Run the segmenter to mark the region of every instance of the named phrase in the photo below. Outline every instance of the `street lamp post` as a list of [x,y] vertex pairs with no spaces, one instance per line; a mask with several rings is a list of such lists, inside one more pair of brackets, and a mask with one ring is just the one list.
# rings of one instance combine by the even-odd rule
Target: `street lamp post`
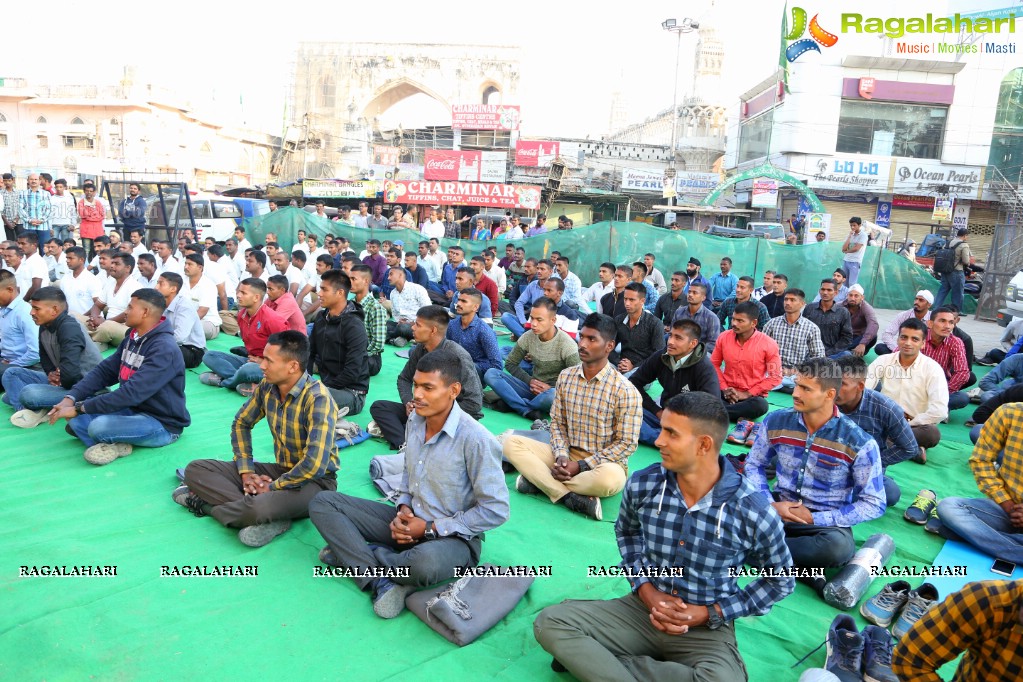
[[[676,150],[678,115],[677,95],[681,41],[682,34],[691,32],[699,28],[699,23],[688,17],[679,22],[672,18],[664,20],[661,25],[663,29],[677,34],[676,61],[673,93],[672,124],[670,142],[669,172],[666,173],[665,182],[676,183]],[[676,196],[674,192],[669,197],[669,205],[674,205]]]

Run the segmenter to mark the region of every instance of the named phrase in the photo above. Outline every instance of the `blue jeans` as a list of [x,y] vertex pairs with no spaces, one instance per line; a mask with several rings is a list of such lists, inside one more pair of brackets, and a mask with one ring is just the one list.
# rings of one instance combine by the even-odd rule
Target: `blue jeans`
[[257,383],[262,380],[263,374],[258,364],[250,362],[245,358],[233,354],[216,351],[208,351],[203,358],[203,363],[213,372],[223,379],[221,386],[226,388],[233,389],[241,383]]
[[54,237],[59,240],[62,241],[71,237],[72,231],[70,225],[59,225],[61,226],[54,225]]
[[643,409],[642,421],[640,426],[639,443],[647,445],[653,445],[660,433],[661,427],[659,420],[653,412]]
[[549,412],[553,402],[555,390],[551,388],[538,395],[534,395],[527,384],[515,377],[500,370],[494,369],[489,369],[484,376],[485,383],[492,388],[513,411],[523,416],[530,411]]
[[966,407],[970,404],[970,396],[964,391],[957,391],[950,394],[948,406],[949,410],[957,410]]
[[984,553],[1016,563],[1023,563],[1023,529],[1014,527],[1005,511],[999,505],[989,498],[945,498],[938,503],[938,514],[945,528]]
[[[523,359],[520,363],[520,368],[525,372],[532,375],[533,365],[527,360]],[[505,346],[500,348],[502,361],[506,361],[514,346]]]
[[518,319],[515,312],[501,314],[501,321],[504,325],[507,328],[516,336],[522,336],[526,331],[524,326]]
[[941,276],[941,281],[937,295],[935,297],[935,303],[931,310],[936,309],[942,305],[945,301],[946,297],[951,297],[951,303],[961,311],[963,307],[965,276],[962,271],[957,270]]
[[976,444],[979,439],[983,424],[977,424],[972,427],[969,433],[969,437],[972,443]]
[[846,286],[851,287],[857,283],[858,277],[861,267],[861,263],[855,262],[843,261],[842,265],[848,275]]
[[48,229],[35,229],[36,237],[37,237],[39,253],[45,253],[45,245],[51,237],[51,231]]
[[46,373],[21,367],[10,367],[2,376],[2,382],[5,393],[3,397],[3,402],[13,407],[16,411],[24,409],[36,410],[41,409],[48,409],[61,401],[69,391],[60,386],[50,386]]
[[121,443],[152,448],[165,446],[176,441],[180,434],[172,434],[157,420],[150,416],[135,413],[127,409],[103,415],[85,414],[72,418],[68,423],[74,433],[88,448],[100,443]]
[[772,388],[771,390],[790,394],[793,392],[795,384],[795,378],[794,374],[789,376],[783,376],[780,384]]

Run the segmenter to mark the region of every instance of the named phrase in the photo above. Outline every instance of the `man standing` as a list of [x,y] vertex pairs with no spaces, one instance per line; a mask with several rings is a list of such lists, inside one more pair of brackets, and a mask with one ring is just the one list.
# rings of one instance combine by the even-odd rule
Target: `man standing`
[[[692,320],[698,324],[702,330],[701,341],[708,352],[712,353],[718,340],[721,330],[720,320],[705,304],[708,288],[706,284],[690,281],[687,296],[687,306],[679,307],[674,316],[674,320]],[[756,315],[759,316],[759,309]]]
[[155,287],[164,297],[166,304],[164,315],[172,329],[186,369],[198,367],[201,363],[206,351],[206,338],[203,326],[192,303],[179,295],[183,285],[183,278],[175,273],[167,272],[159,276]]
[[373,206],[373,211],[371,215],[366,218],[366,226],[371,229],[385,229],[388,227],[389,221],[382,213],[382,205],[376,202]]
[[349,276],[355,301],[363,310],[368,343],[367,348],[369,371],[371,377],[376,375],[380,372],[382,365],[382,360],[381,356],[387,334],[387,311],[373,296],[370,289],[372,282],[372,272],[368,266],[360,264],[351,265]]
[[850,232],[842,245],[841,250],[844,255],[842,267],[848,274],[848,287],[857,283],[859,274],[864,258],[868,241],[868,234],[862,230],[862,222],[860,217],[853,217],[849,219]]
[[767,309],[772,319],[784,315],[784,294],[788,287],[788,277],[782,273],[774,273],[772,281],[773,289],[762,297],[760,301]]
[[864,291],[861,285],[856,284],[849,288],[848,295],[842,306],[849,310],[853,337],[850,343],[850,352],[857,357],[863,357],[875,344],[879,327],[876,315],[872,307],[864,300]]
[[923,349],[923,354],[935,361],[942,370],[947,381],[949,397],[948,406],[950,410],[962,409],[970,404],[969,395],[962,389],[971,375],[963,342],[952,333],[955,326],[957,311],[949,305],[933,309],[928,325],[929,329]]
[[827,357],[834,359],[847,353],[852,341],[852,331],[850,313],[846,308],[835,305],[834,298],[836,291],[836,285],[833,279],[822,280],[819,290],[820,301],[806,305],[803,310],[803,316],[818,326],[820,330]]
[[[762,615],[793,591],[794,581],[780,573],[792,563],[780,519],[750,482],[737,474],[720,455],[728,420],[719,400],[699,392],[675,396],[665,405],[663,429],[657,440],[661,461],[633,474],[625,489],[615,530],[623,566],[635,574],[629,578],[632,594],[611,601],[568,601],[544,609],[534,622],[534,635],[543,648],[553,655],[557,664],[580,679],[651,680],[744,680],[747,673],[736,643],[734,621],[742,616]],[[746,564],[763,569],[764,574],[741,589],[732,574]],[[685,566],[686,576],[670,574],[668,569]],[[721,551],[722,538],[727,538],[728,551]]]
[[[835,398],[841,386],[841,374],[835,362],[824,358],[814,358],[801,365],[797,371],[792,408],[777,410],[766,417],[745,463],[745,477],[759,490],[785,523],[785,535],[794,566],[820,569],[844,566],[852,557],[856,549],[851,526],[880,517],[886,511],[881,462],[877,443],[850,419],[842,415],[835,406]],[[766,483],[765,466],[775,463],[777,479],[774,494]],[[808,583],[821,596],[826,580],[823,575],[801,580]]]
[[388,300],[381,296],[380,303],[384,308],[390,311],[393,319],[386,322],[386,336],[387,342],[399,347],[405,346],[408,340],[413,339],[412,328],[418,312],[422,307],[430,305],[431,301],[425,288],[414,283],[407,281],[406,270],[399,267],[392,267],[389,271],[389,282],[392,288]]
[[633,282],[626,286],[624,295],[626,314],[616,318],[617,330],[617,340],[620,345],[620,351],[616,368],[627,377],[648,358],[661,352],[664,346],[663,326],[655,317],[644,309],[646,291],[640,284]]
[[916,293],[913,305],[910,309],[901,312],[889,323],[881,336],[880,342],[875,347],[874,352],[879,356],[898,351],[899,344],[898,340],[901,324],[908,319],[913,318],[925,322],[930,319],[930,312],[934,299],[933,293],[926,290],[921,290]]
[[939,307],[944,304],[946,297],[950,297],[952,305],[958,310],[963,310],[965,278],[965,269],[970,266],[971,250],[967,241],[969,232],[967,228],[960,228],[956,233],[956,237],[949,242],[948,248],[953,250],[954,265],[952,271],[941,274],[941,281],[937,295],[934,300],[934,306]]
[[752,297],[753,290],[755,282],[751,276],[741,276],[738,280],[735,290],[735,294],[725,299],[717,309],[717,314],[722,328],[730,327],[730,321],[726,327],[726,322],[731,316],[737,304],[751,302],[758,307],[758,329],[764,330],[771,318],[768,310],[762,303]]
[[459,292],[455,309],[457,317],[448,323],[446,338],[454,342],[466,350],[473,360],[482,384],[484,375],[489,369],[500,369],[502,365],[502,357],[496,336],[492,328],[481,320],[477,314],[483,299],[481,294],[477,289],[470,287]]
[[[767,413],[768,405],[765,397],[770,390],[781,383],[781,360],[777,343],[768,335],[756,329],[758,310],[752,302],[737,305],[732,318],[732,328],[721,334],[711,356],[711,363],[716,371],[729,417],[732,421],[755,419]],[[721,370],[722,362],[726,367]]]
[[143,231],[143,236],[146,225],[146,209],[147,207],[145,199],[140,196],[140,186],[136,183],[130,183],[128,186],[128,196],[121,201],[118,208],[118,215],[126,231],[130,232],[133,229],[138,229]]
[[20,198],[19,193],[15,188],[15,178],[10,172],[2,174],[3,187],[0,191],[0,202],[1,206],[0,213],[2,217],[6,238],[13,241],[20,231]]
[[339,408],[347,408],[347,415],[356,415],[362,411],[369,386],[369,371],[366,351],[368,343],[365,327],[363,310],[353,301],[348,300],[351,284],[350,278],[341,271],[329,270],[322,276],[318,294],[322,309],[314,321],[309,344],[309,366],[315,368],[323,384]]
[[438,218],[438,212],[436,208],[431,208],[429,215],[429,219],[425,221],[422,226],[421,233],[426,239],[433,238],[441,239],[445,237],[445,227],[443,222]]
[[61,241],[74,235],[74,225],[78,219],[78,213],[75,199],[67,190],[67,181],[62,178],[55,181],[54,185],[55,193],[51,198],[51,222],[54,232],[54,236]]
[[825,357],[825,349],[821,339],[820,328],[802,316],[802,311],[805,305],[805,293],[799,289],[789,289],[785,294],[784,300],[785,312],[784,316],[771,319],[763,331],[777,343],[781,360],[782,376],[782,383],[773,389],[791,393],[793,387],[796,368],[812,357]]
[[50,229],[50,223],[52,212],[51,194],[40,186],[40,178],[38,174],[32,173],[27,177],[28,189],[19,193],[19,215],[21,223],[24,229],[31,231],[35,234],[38,247],[42,249],[51,236]]
[[[720,272],[713,275],[710,279],[710,295],[713,309],[716,313],[727,298],[735,296],[738,282],[738,278],[731,273],[732,263],[732,259],[726,256],[721,259],[720,266]],[[749,291],[752,292],[752,286]]]
[[[191,461],[185,469],[184,481],[172,494],[173,500],[199,517],[209,515],[226,527],[239,528],[238,538],[244,545],[260,548],[289,529],[292,519],[306,518],[311,500],[320,492],[336,490],[336,472],[339,466],[335,440],[336,407],[327,389],[307,373],[309,342],[304,334],[285,330],[268,337],[260,366],[264,378],[236,415],[232,427],[233,462],[209,459]],[[254,462],[252,428],[265,417],[273,440],[275,462],[271,464]]]
[[[104,465],[133,452],[133,446],[157,448],[174,443],[190,423],[190,417],[185,405],[184,384],[184,365],[169,323],[164,320],[165,298],[154,289],[139,289],[132,294],[125,319],[130,331],[115,352],[107,357],[81,380],[48,413],[50,425],[62,418],[68,420],[68,427],[87,447],[83,457],[91,464]],[[98,393],[117,383],[117,390]]]
[[541,235],[547,232],[546,224],[547,216],[541,213],[536,218],[534,223],[525,234],[526,237],[532,237]]
[[[328,544],[320,553],[320,560],[331,566],[341,566],[366,576],[354,578],[360,588],[372,590],[374,613],[383,618],[394,618],[404,610],[406,596],[414,590],[455,577],[455,569],[479,564],[483,533],[499,527],[509,516],[508,493],[501,467],[500,448],[494,436],[463,411],[456,400],[461,390],[458,358],[443,350],[424,355],[414,375],[414,390],[406,433],[405,463],[396,506],[332,492],[319,493],[308,506],[311,520]],[[392,577],[368,577],[373,569],[395,569]]]
[[360,228],[368,228],[368,220],[370,216],[368,210],[368,205],[366,201],[360,201],[358,204],[358,213],[352,217],[352,222],[355,227]]
[[579,336],[580,365],[563,370],[557,380],[551,413],[550,444],[519,436],[509,436],[504,443],[504,455],[521,474],[516,482],[516,491],[525,494],[542,494],[555,503],[599,521],[602,517],[600,498],[615,495],[624,487],[627,477],[627,460],[635,451],[642,419],[641,400],[638,390],[607,361],[615,345],[616,325],[613,319],[594,313],[584,320]]
[[378,400],[371,405],[370,410],[374,422],[366,429],[372,433],[376,431],[396,450],[405,442],[408,418],[415,408],[413,382],[416,376],[418,363],[425,355],[439,349],[444,349],[445,355],[457,357],[457,364],[453,370],[460,379],[456,382],[461,389],[455,394],[463,412],[476,419],[482,418],[482,388],[473,360],[466,351],[455,343],[445,339],[450,318],[447,310],[441,306],[431,305],[419,310],[413,328],[414,341],[418,344],[410,351],[408,360],[397,379],[397,388],[401,402]]

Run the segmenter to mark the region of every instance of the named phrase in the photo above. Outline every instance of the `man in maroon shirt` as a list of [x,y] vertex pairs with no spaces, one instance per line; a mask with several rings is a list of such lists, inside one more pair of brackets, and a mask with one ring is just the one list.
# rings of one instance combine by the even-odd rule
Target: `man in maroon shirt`
[[231,353],[208,351],[202,360],[211,371],[200,374],[200,381],[204,384],[236,390],[246,397],[251,396],[256,384],[262,380],[263,375],[259,365],[269,336],[288,329],[287,321],[263,303],[267,285],[259,278],[250,277],[241,281],[236,289],[236,299],[239,310],[237,319],[244,348],[234,348]]
[[923,354],[934,360],[943,370],[948,383],[949,397],[948,407],[950,410],[961,409],[970,404],[969,394],[961,390],[970,378],[970,371],[963,342],[953,334],[957,315],[956,309],[951,306],[943,306],[933,310],[928,324],[929,330],[923,349]]
[[366,248],[368,255],[361,261],[366,265],[370,267],[373,274],[373,283],[377,286],[383,286],[386,276],[388,270],[386,260],[380,253],[381,244],[379,240],[371,239],[366,242]]
[[289,283],[285,275],[276,275],[269,278],[267,285],[267,300],[265,305],[286,320],[289,329],[307,334],[307,324],[304,316],[296,300],[289,289]]
[[485,259],[481,256],[475,256],[469,261],[469,266],[474,274],[474,282],[473,286],[482,293],[489,299],[491,306],[491,318],[496,318],[498,314],[499,296],[496,283],[485,274]]
[[[760,307],[750,301],[736,305],[732,318],[732,327],[719,335],[710,360],[718,376],[726,409],[732,421],[743,419],[755,419],[767,413],[768,405],[765,397],[773,387],[781,383],[781,360],[778,345],[770,336],[756,329]],[[725,366],[724,372],[720,369],[723,361]]]

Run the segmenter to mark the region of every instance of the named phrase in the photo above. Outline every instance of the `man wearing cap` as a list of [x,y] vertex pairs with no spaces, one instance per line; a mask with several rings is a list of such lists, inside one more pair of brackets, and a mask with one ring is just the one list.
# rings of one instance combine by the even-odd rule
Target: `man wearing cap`
[[879,356],[895,352],[898,348],[898,341],[899,327],[903,322],[912,317],[926,323],[930,317],[930,311],[934,301],[934,296],[930,291],[920,290],[916,294],[912,308],[898,314],[888,325],[880,337],[880,341],[874,348],[875,354]]
[[848,274],[848,286],[856,284],[866,251],[868,236],[866,232],[862,230],[862,222],[860,217],[853,217],[849,219],[850,232],[841,247],[844,258],[842,267]]
[[879,327],[876,315],[872,307],[864,299],[864,291],[862,285],[856,284],[849,288],[847,298],[841,305],[849,311],[853,334],[853,338],[849,350],[858,357],[863,357],[877,341],[877,334]]
[[686,270],[689,280],[685,290],[687,294],[689,289],[692,284],[697,283],[705,285],[708,295],[705,305],[709,308],[711,307],[709,294],[712,290],[709,280],[701,274],[701,261],[692,256],[688,261]]
[[955,258],[954,271],[941,275],[941,282],[937,295],[934,300],[934,308],[941,307],[945,301],[946,297],[951,297],[951,302],[959,311],[963,310],[965,275],[965,268],[970,265],[971,253],[967,240],[969,232],[967,228],[961,228],[956,233],[956,237],[949,242],[948,248],[953,249]]

